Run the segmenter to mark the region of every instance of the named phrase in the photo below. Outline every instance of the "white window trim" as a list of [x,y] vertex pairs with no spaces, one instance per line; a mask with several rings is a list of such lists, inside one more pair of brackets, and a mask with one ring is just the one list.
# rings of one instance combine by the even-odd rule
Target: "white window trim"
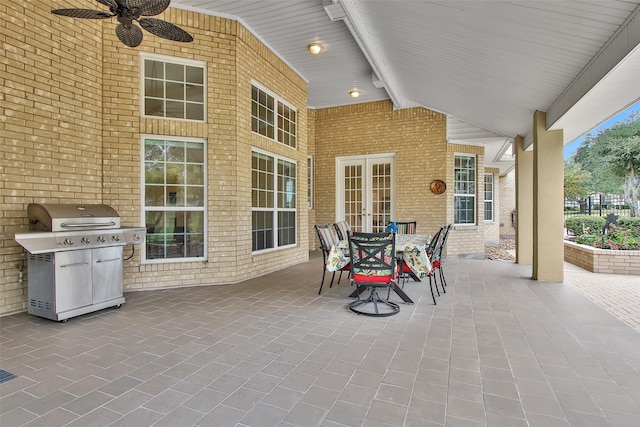
[[[467,153],[463,153],[456,152],[454,155],[454,163],[453,167],[454,175],[454,219],[455,217],[455,200],[456,196],[465,197],[473,197],[474,201],[474,215],[473,222],[469,223],[454,223],[454,227],[476,227],[478,220],[478,156],[475,154]],[[463,194],[455,193],[455,157],[475,157],[475,191],[473,195],[469,194]]]
[[[140,134],[140,170],[141,174],[140,178],[141,188],[140,195],[141,217],[141,222],[146,228],[146,213],[147,211],[145,203],[145,157],[144,152],[146,139],[169,139],[187,142],[195,142],[203,144],[204,158],[204,197],[203,208],[185,207],[180,208],[184,211],[202,211],[204,218],[204,240],[203,257],[166,258],[146,259],[146,244],[143,244],[141,250],[141,264],[158,264],[191,262],[198,261],[207,261],[208,257],[208,190],[207,142],[206,138],[181,137],[164,135],[148,134]],[[149,208],[148,211],[164,211],[165,206]]]
[[[485,216],[484,222],[495,222],[495,178],[493,173],[485,173],[484,176],[485,177],[483,181],[485,186],[484,191],[485,199],[484,197],[484,202],[491,202],[491,219],[486,219],[486,207],[484,210],[484,218]],[[486,176],[491,176],[492,187],[491,192],[492,198],[489,200],[486,199]]]
[[[207,123],[208,96],[207,62],[198,60],[176,57],[145,52],[139,52],[140,62],[140,116],[144,118],[164,120],[171,120],[198,123]],[[144,72],[145,68],[144,61],[148,59],[163,62],[203,68],[203,120],[199,120],[180,118],[153,116],[149,116],[145,114],[145,77]]]
[[[265,92],[270,96],[274,98],[276,105],[274,105],[274,115],[275,123],[273,123],[274,131],[274,137],[272,138],[253,131],[251,132],[273,141],[285,147],[295,150],[297,150],[299,141],[298,136],[299,123],[298,121],[299,117],[298,110],[295,106],[274,93],[265,86],[252,78],[251,80],[251,85]],[[296,128],[296,132],[295,136],[296,140],[296,146],[290,146],[279,141],[277,136],[279,128],[277,123],[278,113],[277,103],[280,103],[284,105],[295,112],[296,116],[296,120],[295,124]],[[251,93],[250,95],[250,102],[251,100]]]
[[[293,159],[264,150],[258,148],[252,147],[251,151],[252,157],[254,152],[268,156],[273,158],[275,167],[274,174],[274,178],[276,181],[274,184],[274,206],[271,208],[256,208],[251,205],[251,212],[258,211],[265,212],[269,211],[275,213],[274,218],[274,247],[253,251],[252,250],[252,255],[257,255],[298,246],[298,239],[300,231],[298,224],[299,216],[299,210],[298,208],[300,201],[298,190],[299,186],[299,164]],[[277,164],[278,160],[283,160],[296,165],[296,187],[295,191],[296,197],[296,208],[277,208],[277,194],[278,190],[277,181]],[[292,244],[280,246],[277,246],[278,221],[277,214],[279,211],[286,212],[296,212],[296,242]],[[251,173],[253,173],[253,168],[251,168]],[[251,233],[253,233],[253,228],[251,228]]]

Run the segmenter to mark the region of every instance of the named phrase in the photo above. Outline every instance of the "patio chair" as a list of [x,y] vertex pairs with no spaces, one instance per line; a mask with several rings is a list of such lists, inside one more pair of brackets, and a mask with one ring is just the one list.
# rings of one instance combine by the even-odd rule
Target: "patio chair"
[[[328,225],[314,225],[319,239],[320,249],[322,251],[323,259],[323,271],[321,285],[318,294],[320,295],[323,287],[327,266],[328,256],[331,248],[338,240],[333,229]],[[348,264],[339,270],[340,274],[338,280],[339,285],[343,271],[349,271],[350,267]],[[333,271],[330,286],[331,289],[335,278],[336,271]]]
[[416,234],[417,232],[417,221],[396,221],[396,224],[398,228],[398,234]]
[[[435,298],[434,289],[434,285],[437,295],[440,296],[440,292],[437,285],[436,275],[436,269],[434,266],[434,257],[439,259],[439,252],[441,247],[441,243],[444,238],[445,230],[445,225],[439,229],[439,230],[432,238],[426,248],[427,255],[432,267],[429,273],[429,283],[432,299],[435,306],[437,303]],[[443,288],[443,292],[447,292]]]
[[347,240],[349,235],[351,232],[351,228],[349,224],[345,221],[339,221],[333,225],[337,234],[338,240]]
[[[356,294],[357,300],[349,304],[350,310],[356,313],[369,316],[390,316],[398,313],[400,309],[398,304],[389,301],[391,289],[397,285],[398,275],[395,252],[395,235],[391,233],[362,233],[354,232],[349,238],[349,245],[351,261],[351,273],[350,280],[352,285],[356,286]],[[379,293],[380,288],[387,290],[387,295],[384,299]],[[361,299],[361,292],[371,292],[366,299]]]
[[446,282],[443,269],[442,267],[443,263],[443,259],[442,255],[444,251],[448,237],[450,231],[452,227],[452,223],[442,227],[443,235],[440,242],[439,241],[439,246],[433,258],[429,257],[432,262],[432,270],[437,271],[440,278],[441,286],[445,293]]
[[[417,221],[396,221],[395,223],[398,229],[397,234],[417,234]],[[397,261],[400,266],[400,277],[402,285],[403,286],[410,276],[409,274],[410,270],[408,266],[404,265],[403,261],[402,256],[399,256]]]

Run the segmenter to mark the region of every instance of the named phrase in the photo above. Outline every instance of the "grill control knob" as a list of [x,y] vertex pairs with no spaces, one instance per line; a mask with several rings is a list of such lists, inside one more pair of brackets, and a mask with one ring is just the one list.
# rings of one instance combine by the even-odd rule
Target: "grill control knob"
[[112,241],[117,242],[121,239],[120,238],[118,235],[113,235],[112,237]]
[[89,244],[90,242],[89,238],[85,237],[82,237],[81,239],[81,243],[85,244]]
[[105,241],[105,240],[104,236],[98,236],[97,239],[100,243],[104,243]]
[[73,240],[71,238],[68,238],[64,239],[63,243],[65,246],[69,246],[73,245]]

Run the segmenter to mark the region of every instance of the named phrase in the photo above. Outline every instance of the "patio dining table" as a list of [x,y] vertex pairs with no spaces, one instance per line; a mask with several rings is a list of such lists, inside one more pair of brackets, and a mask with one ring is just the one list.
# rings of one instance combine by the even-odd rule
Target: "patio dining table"
[[[426,252],[426,246],[431,239],[431,235],[411,234],[396,234],[396,242],[395,246],[397,258],[402,260],[402,264],[406,264],[410,268],[409,275],[415,280],[420,281],[428,276],[431,271],[432,267]],[[327,271],[338,271],[349,263],[349,253],[348,240],[340,240],[331,247],[327,260]],[[399,286],[395,285],[392,288],[405,303],[414,303]],[[357,296],[357,290],[351,296]]]

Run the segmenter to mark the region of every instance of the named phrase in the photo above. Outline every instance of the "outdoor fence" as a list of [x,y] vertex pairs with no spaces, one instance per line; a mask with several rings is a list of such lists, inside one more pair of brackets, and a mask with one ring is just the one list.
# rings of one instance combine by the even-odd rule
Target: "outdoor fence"
[[607,194],[593,194],[580,201],[572,200],[565,198],[565,203],[564,207],[565,219],[573,215],[589,215],[606,216],[612,213],[619,216],[630,216],[630,211],[629,207],[625,202],[623,195]]

